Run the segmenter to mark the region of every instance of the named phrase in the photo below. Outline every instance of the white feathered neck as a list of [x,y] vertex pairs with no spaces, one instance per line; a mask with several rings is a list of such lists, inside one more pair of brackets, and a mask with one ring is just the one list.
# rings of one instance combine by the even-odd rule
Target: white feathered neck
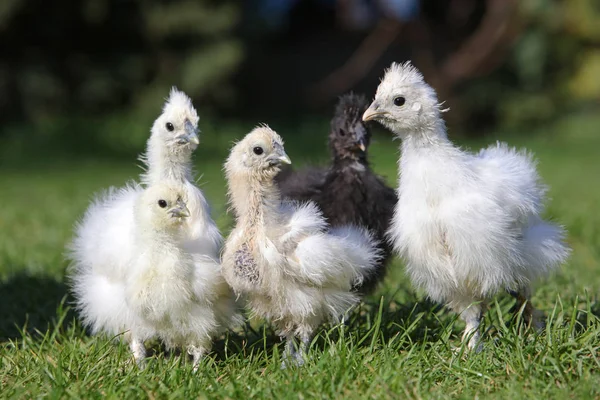
[[402,135],[401,154],[399,161],[399,183],[398,187],[400,196],[409,189],[417,189],[425,195],[432,195],[436,197],[452,191],[464,182],[469,170],[466,166],[466,154],[453,144],[447,137],[444,123],[408,134]]
[[146,172],[142,176],[143,183],[150,185],[156,184],[164,180],[172,180],[183,183],[186,182],[192,182],[192,173],[191,152],[185,149],[181,149],[165,146],[154,133],[148,140],[147,150],[142,159],[147,168]]

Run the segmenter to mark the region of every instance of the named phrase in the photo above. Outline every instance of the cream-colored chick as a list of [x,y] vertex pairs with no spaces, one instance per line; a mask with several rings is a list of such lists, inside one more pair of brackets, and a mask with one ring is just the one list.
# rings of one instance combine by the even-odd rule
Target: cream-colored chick
[[145,358],[144,341],[153,337],[159,337],[168,348],[184,348],[193,358],[193,362],[195,369],[202,355],[210,350],[213,337],[225,329],[213,304],[219,298],[222,281],[219,271],[209,271],[196,265],[193,255],[187,252],[183,245],[185,230],[183,226],[190,213],[184,201],[184,190],[179,187],[159,183],[147,189],[137,199],[135,207],[135,230],[136,234],[135,251],[136,256],[124,282],[124,300],[131,312],[130,325],[122,327],[129,331],[130,345],[135,358],[140,362]]
[[[337,320],[359,300],[352,287],[371,273],[377,264],[380,255],[371,236],[363,230],[349,226],[329,229],[320,211],[313,203],[299,204],[282,202],[277,186],[274,181],[282,163],[290,163],[279,135],[267,126],[259,126],[234,146],[225,165],[230,199],[236,218],[236,225],[226,242],[222,262],[223,274],[236,293],[246,295],[249,307],[253,313],[269,320],[275,325],[279,334],[287,340],[286,356],[299,365],[303,363],[303,355],[317,327],[328,319]],[[301,340],[300,352],[296,350],[295,337]]]

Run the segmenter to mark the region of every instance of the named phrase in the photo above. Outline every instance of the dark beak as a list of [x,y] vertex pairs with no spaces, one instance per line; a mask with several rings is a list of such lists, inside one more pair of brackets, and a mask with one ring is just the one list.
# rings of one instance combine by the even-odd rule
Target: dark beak
[[362,140],[359,140],[358,145],[357,143],[358,147],[362,150],[361,151],[365,152],[366,151],[366,147],[364,139],[360,139]]
[[366,152],[367,142],[367,133],[365,128],[363,124],[359,123],[356,127],[355,130],[355,137],[356,145],[362,152]]

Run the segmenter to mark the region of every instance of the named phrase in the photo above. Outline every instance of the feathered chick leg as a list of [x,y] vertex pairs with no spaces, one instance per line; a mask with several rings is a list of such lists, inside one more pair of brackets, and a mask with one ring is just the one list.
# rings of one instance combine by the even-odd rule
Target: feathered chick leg
[[481,302],[477,302],[474,300],[476,302],[469,303],[461,302],[450,304],[450,308],[460,314],[460,318],[465,322],[466,326],[462,338],[463,343],[468,340],[468,346],[469,350],[475,350],[477,353],[483,349],[480,342],[481,336],[479,329],[485,306]]
[[192,356],[192,360],[193,370],[195,372],[198,370],[200,361],[207,352],[207,348],[203,346],[189,345],[187,348],[187,353]]
[[526,286],[514,291],[510,290],[507,292],[517,300],[514,310],[517,314],[522,309],[523,309],[522,313],[524,322],[528,325],[532,326],[538,331],[543,330],[545,325],[543,319],[543,314],[531,304],[532,291],[530,286]]
[[304,357],[308,352],[311,343],[312,337],[312,333],[305,333],[300,335],[301,340],[300,355]]
[[139,368],[144,368],[146,360],[146,349],[142,340],[134,335],[131,335],[130,340],[130,349]]
[[296,339],[293,333],[289,333],[285,335],[286,345],[283,359],[281,367],[282,369],[286,369],[288,365],[302,366],[304,363],[303,353],[302,348],[298,349],[298,347],[296,343]]
[[297,365],[302,365],[308,356],[308,352],[313,336],[315,330],[312,325],[308,324],[309,325],[300,326],[296,333],[300,340],[299,350],[297,354],[297,359],[300,364]]

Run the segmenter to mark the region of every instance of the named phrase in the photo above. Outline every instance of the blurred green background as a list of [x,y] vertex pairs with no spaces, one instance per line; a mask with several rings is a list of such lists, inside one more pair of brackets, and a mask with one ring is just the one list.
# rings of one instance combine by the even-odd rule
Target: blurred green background
[[336,97],[352,89],[372,96],[384,68],[394,61],[413,60],[453,110],[448,119],[460,132],[479,137],[497,126],[528,127],[580,110],[597,110],[600,93],[600,3],[595,0],[330,0],[175,0],[3,0],[0,6],[0,137],[4,143],[23,132],[14,126],[25,127],[29,146],[38,141],[68,142],[71,147],[100,142],[112,151],[141,148],[149,125],[171,85],[176,85],[192,97],[202,116],[255,122],[277,119],[285,121],[305,119],[308,114],[328,115]]

